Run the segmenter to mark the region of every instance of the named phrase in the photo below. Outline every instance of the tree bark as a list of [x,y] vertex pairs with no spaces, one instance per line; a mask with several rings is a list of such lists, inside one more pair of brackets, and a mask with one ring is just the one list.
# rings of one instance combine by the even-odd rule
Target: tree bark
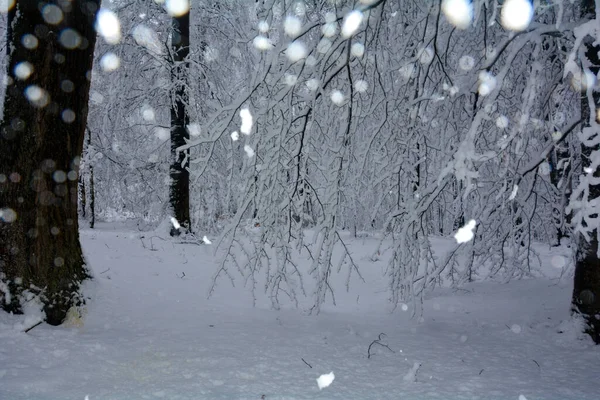
[[[88,191],[89,195],[89,204],[90,210],[89,221],[89,225],[90,229],[94,229],[95,225],[95,197],[94,174],[94,169],[93,164],[90,159],[88,166],[89,176],[89,187]],[[89,150],[92,144],[91,140],[92,136],[92,132],[88,128],[87,145]]]
[[[598,256],[598,227],[593,227],[590,233],[591,240],[587,242],[581,234],[577,234],[576,265],[575,263],[574,286],[572,301],[572,308],[574,313],[579,314],[586,320],[588,326],[586,331],[596,343],[600,345],[600,260]],[[585,59],[581,61],[582,66],[587,66],[593,74],[597,74],[600,70],[600,59],[598,55],[600,47],[593,44],[594,39],[589,37],[584,41]],[[581,111],[584,128],[591,126],[590,122],[591,115],[587,96],[585,90],[581,102]],[[590,157],[594,151],[598,151],[598,146],[590,147],[582,145],[582,166],[584,170],[591,165]],[[583,0],[582,5],[582,17],[586,18],[595,14],[595,0]],[[589,200],[600,198],[600,185],[589,185]],[[597,111],[600,103],[600,96],[599,92],[593,92],[594,107]],[[598,176],[598,171],[594,171],[594,176]]]
[[189,136],[187,129],[189,119],[186,107],[188,106],[187,79],[189,68],[188,56],[189,52],[189,32],[190,12],[180,16],[172,18],[172,50],[173,54],[172,77],[173,88],[171,110],[171,132],[170,199],[170,204],[175,217],[182,228],[172,227],[171,236],[178,236],[182,231],[191,232],[189,193],[189,172],[184,164],[189,157],[189,150],[181,151],[176,150],[181,146],[186,144]]
[[48,324],[58,325],[63,321],[69,308],[82,300],[78,292],[80,282],[88,276],[79,242],[77,202],[79,158],[81,154],[88,111],[88,98],[96,34],[93,27],[100,0],[46,1],[42,13],[39,0],[18,0],[8,14],[8,80],[4,105],[4,115],[0,128],[0,270],[10,289],[10,300],[5,295],[0,301],[3,309],[20,313],[19,294],[25,290],[40,293]]

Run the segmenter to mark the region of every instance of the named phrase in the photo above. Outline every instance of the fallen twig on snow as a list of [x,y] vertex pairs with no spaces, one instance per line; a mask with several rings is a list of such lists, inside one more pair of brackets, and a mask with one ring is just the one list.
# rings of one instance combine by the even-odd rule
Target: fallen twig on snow
[[312,369],[313,367],[307,362],[302,358],[300,359],[308,366]]
[[24,333],[27,333],[36,327],[40,325],[45,321],[41,320],[39,321],[35,324],[28,328],[24,330]]
[[386,344],[381,343],[381,340],[386,336],[385,333],[380,333],[378,339],[377,339],[372,342],[371,343],[368,348],[368,359],[370,359],[371,355],[371,349],[374,344],[377,344],[388,349],[389,350],[393,353],[395,352]]

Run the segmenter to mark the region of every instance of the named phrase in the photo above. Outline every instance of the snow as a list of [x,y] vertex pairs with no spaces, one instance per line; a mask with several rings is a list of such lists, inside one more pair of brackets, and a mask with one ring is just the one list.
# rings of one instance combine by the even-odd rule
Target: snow
[[159,140],[164,141],[168,140],[170,137],[170,130],[167,128],[159,127],[155,127],[154,130],[154,134]]
[[162,44],[157,33],[153,29],[141,24],[134,27],[132,31],[132,35],[137,44],[146,48],[149,52],[157,54],[162,54],[163,49]]
[[333,90],[331,93],[330,97],[332,102],[336,105],[341,106],[344,102],[345,98],[343,93],[339,90]]
[[343,22],[341,33],[343,37],[348,38],[354,35],[360,26],[363,19],[363,13],[358,10],[354,10],[346,15]]
[[500,115],[496,120],[496,126],[501,129],[504,129],[508,127],[509,123],[509,121],[507,117],[503,115]]
[[99,35],[100,35],[105,39],[107,43],[112,44],[116,44],[120,42],[121,36],[120,22],[117,15],[110,10],[103,8],[97,13],[96,24],[96,29]]
[[367,91],[368,87],[368,83],[364,80],[357,80],[354,85],[354,89],[358,92],[363,93]]
[[115,53],[109,52],[102,56],[100,60],[100,65],[103,70],[107,72],[113,71],[118,69],[120,65],[120,59]]
[[8,13],[8,11],[14,7],[15,1],[16,0],[0,0],[0,12],[3,13]]
[[521,31],[526,29],[529,25],[533,17],[534,12],[533,5],[529,0],[507,0],[503,3],[502,7],[500,19],[503,27],[509,30],[516,31]]
[[464,226],[458,229],[457,233],[454,236],[455,239],[457,243],[464,243],[468,242],[473,239],[474,234],[473,231],[476,225],[476,221],[472,219],[472,220],[467,221],[469,222]]
[[[266,399],[458,399],[564,399],[591,400],[597,398],[597,367],[600,362],[600,349],[579,333],[581,327],[568,317],[572,287],[570,279],[558,279],[561,274],[550,262],[553,257],[569,255],[569,248],[536,247],[546,266],[545,277],[502,283],[469,283],[457,290],[441,287],[426,296],[422,321],[410,318],[410,313],[391,313],[385,287],[386,260],[372,262],[369,256],[378,245],[378,238],[347,239],[352,252],[362,269],[365,282],[354,281],[346,293],[344,275],[332,274],[331,283],[337,294],[337,307],[327,301],[320,315],[310,315],[286,302],[278,312],[269,309],[270,299],[258,290],[256,307],[252,307],[252,298],[242,279],[235,279],[235,289],[224,280],[209,299],[206,294],[218,260],[213,254],[214,246],[187,244],[168,238],[168,226],[161,231],[140,232],[134,224],[98,223],[95,230],[81,230],[83,249],[95,280],[85,283],[84,294],[89,298],[81,325],[53,327],[43,324],[23,333],[40,310],[34,306],[21,317],[0,312],[0,399],[61,399],[65,400],[128,399]],[[336,381],[321,391],[314,379],[332,370]],[[367,347],[384,331],[389,349],[374,346],[368,359]],[[431,238],[438,252],[448,251],[453,245],[449,239]],[[511,329],[515,324],[522,328],[518,335]]]
[[74,119],[78,116],[76,116],[74,111],[69,108],[65,108],[60,114],[60,116],[65,123],[69,124],[76,120]]
[[301,32],[302,28],[302,23],[300,19],[298,17],[289,15],[291,16],[287,16],[284,22],[284,30],[286,34],[290,37],[294,38],[298,36]]
[[37,48],[39,41],[35,35],[31,34],[26,34],[21,38],[21,42],[24,46],[26,48],[30,50]]
[[331,49],[332,45],[332,41],[326,38],[322,38],[317,45],[317,52],[324,54],[328,52]]
[[154,109],[150,106],[149,105],[145,105],[142,109],[142,118],[146,121],[150,122],[155,120],[155,113]]
[[473,69],[475,65],[475,61],[473,57],[472,56],[464,55],[466,56],[462,56],[459,60],[459,65],[461,69],[465,71],[469,71]]
[[269,24],[268,22],[263,20],[258,23],[258,28],[259,32],[264,33],[268,32],[269,30]]
[[82,41],[80,34],[76,30],[69,28],[62,30],[59,36],[59,41],[62,46],[67,49],[71,50],[75,49],[79,47]]
[[64,16],[62,10],[59,6],[52,4],[48,4],[43,6],[42,11],[41,9],[42,16],[45,22],[52,25],[57,25],[63,20]]
[[331,373],[321,375],[318,379],[317,377],[317,382],[319,390],[321,390],[331,385],[335,378],[335,376],[333,372],[329,372]]
[[478,74],[479,80],[479,85],[478,90],[480,95],[485,96],[490,94],[496,87],[497,82],[495,77],[490,73],[486,71],[483,71]]
[[289,44],[286,50],[286,55],[291,62],[296,62],[306,57],[307,55],[307,51],[306,47],[303,42],[297,40],[290,43]]
[[323,36],[327,37],[328,38],[335,36],[337,32],[337,25],[335,22],[331,22],[323,25],[322,30]]
[[286,73],[284,76],[284,80],[285,84],[289,86],[293,86],[297,83],[298,77],[297,75],[293,74]]
[[188,13],[190,8],[189,0],[165,0],[165,8],[168,14],[174,17],[179,17],[184,15]]
[[301,17],[305,16],[306,12],[306,7],[303,1],[298,1],[294,4],[293,8],[294,12],[297,16]]
[[245,108],[241,109],[239,114],[241,119],[241,123],[240,132],[248,136],[251,132],[253,123],[253,118],[251,113],[249,109],[248,108]]
[[273,44],[270,40],[270,39],[264,36],[261,35],[254,37],[253,44],[258,50],[265,51],[270,49],[273,48]]
[[33,65],[27,61],[23,61],[16,64],[14,68],[14,73],[17,78],[21,80],[25,80],[29,78],[29,77],[33,72]]
[[442,0],[442,10],[445,16],[451,24],[455,26],[460,29],[465,29],[469,27],[472,21],[473,17],[473,6],[470,0]]
[[353,43],[351,47],[351,53],[354,57],[361,58],[364,54],[365,49],[363,44],[361,43]]
[[255,153],[254,149],[250,146],[249,145],[245,145],[244,148],[244,150],[248,158],[252,158],[255,154]]
[[432,48],[428,47],[426,47],[420,51],[419,60],[422,64],[427,65],[431,63],[433,59],[434,55],[434,52]]
[[24,93],[27,98],[33,106],[40,108],[44,107],[48,104],[49,100],[49,96],[47,92],[42,88],[36,85],[30,85],[25,89]]
[[518,192],[519,186],[515,184],[513,187],[513,188],[509,197],[509,201],[510,200],[516,199],[515,198]]
[[307,81],[306,84],[309,90],[314,91],[318,89],[320,84],[319,80],[314,78]]
[[201,128],[200,124],[196,122],[191,122],[187,127],[187,129],[190,135],[194,137],[196,137],[200,135],[201,133]]
[[415,362],[410,370],[403,376],[403,380],[406,382],[416,382],[417,380],[417,374],[421,366],[421,363],[417,362]]

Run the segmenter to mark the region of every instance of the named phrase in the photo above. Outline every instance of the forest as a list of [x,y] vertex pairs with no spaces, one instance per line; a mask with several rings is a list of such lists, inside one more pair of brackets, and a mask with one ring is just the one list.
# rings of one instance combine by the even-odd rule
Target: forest
[[[0,140],[0,307],[0,337],[13,344],[0,352],[15,368],[0,369],[0,398],[154,398],[435,398],[594,398],[593,372],[600,355],[600,263],[598,243],[600,196],[600,24],[599,0],[4,0],[0,2],[0,35],[3,39]],[[205,339],[230,341],[237,359],[220,343],[209,358],[222,377],[210,377],[210,365],[195,365],[200,350],[188,362],[208,371],[193,375],[208,386],[182,388],[183,342],[210,349]],[[81,378],[73,385],[49,383],[90,364],[105,378]],[[437,369],[473,357],[462,385],[450,372]],[[264,359],[246,349],[261,345],[265,331],[274,336]],[[470,343],[479,335],[488,339],[457,355],[443,349]],[[111,348],[122,336],[133,350],[129,356]],[[501,357],[502,348],[529,357],[523,362]],[[323,349],[313,350],[313,364],[302,351],[303,342]],[[414,333],[422,332],[441,347],[427,347]],[[411,352],[425,347],[427,354],[403,357],[401,345]],[[570,373],[548,368],[564,359]],[[363,378],[340,367],[370,370]],[[282,376],[270,365],[281,357]],[[337,336],[346,350],[330,349]],[[177,332],[171,346],[167,325]],[[486,362],[499,358],[497,372]],[[102,380],[115,378],[115,386],[102,384]],[[301,363],[289,366],[290,353]],[[77,363],[68,359],[86,353]],[[230,319],[239,324],[227,331]],[[237,337],[248,330],[249,340]],[[308,372],[311,384],[301,383]]]

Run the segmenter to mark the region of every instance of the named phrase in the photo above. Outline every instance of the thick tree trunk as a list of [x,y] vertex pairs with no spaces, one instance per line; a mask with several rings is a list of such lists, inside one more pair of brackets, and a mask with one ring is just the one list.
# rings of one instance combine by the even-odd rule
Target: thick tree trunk
[[41,294],[47,322],[56,326],[62,322],[69,308],[79,301],[78,289],[80,282],[88,276],[85,266],[79,241],[77,203],[79,158],[81,154],[88,111],[87,107],[96,34],[93,27],[100,0],[46,1],[43,14],[38,0],[18,0],[8,15],[8,42],[9,54],[8,81],[4,105],[4,117],[0,125],[0,269],[11,291],[10,299],[5,296],[0,300],[2,307],[13,312],[20,312],[18,294],[27,289]]
[[171,229],[171,236],[179,235],[182,230],[188,233],[191,229],[189,195],[189,172],[183,163],[188,162],[189,150],[177,151],[178,147],[185,145],[189,135],[187,128],[189,119],[186,108],[189,99],[187,91],[187,78],[189,67],[187,59],[189,54],[189,30],[190,12],[172,19],[173,28],[172,37],[173,64],[172,69],[173,95],[171,109],[171,154],[170,177],[171,181],[170,192],[170,204],[175,217],[180,225],[180,230],[175,227]]
[[[591,241],[586,241],[581,234],[577,234],[577,244],[572,305],[573,311],[582,315],[588,324],[587,332],[597,344],[600,344],[600,259],[598,255],[598,227],[589,227],[593,228],[590,233]],[[600,70],[600,59],[598,55],[600,46],[594,46],[592,38],[588,37],[584,42],[586,59],[581,61],[583,66],[587,66],[595,76]],[[585,91],[581,103],[582,119],[585,127],[590,127],[590,106]],[[582,166],[584,170],[591,165],[590,157],[593,151],[597,151],[599,146],[591,147],[582,145]],[[587,17],[595,14],[595,0],[583,0],[582,17]],[[589,185],[589,200],[600,198],[600,185]],[[593,98],[596,111],[600,103],[600,93],[594,92]],[[594,171],[594,175],[598,176],[598,171]]]

